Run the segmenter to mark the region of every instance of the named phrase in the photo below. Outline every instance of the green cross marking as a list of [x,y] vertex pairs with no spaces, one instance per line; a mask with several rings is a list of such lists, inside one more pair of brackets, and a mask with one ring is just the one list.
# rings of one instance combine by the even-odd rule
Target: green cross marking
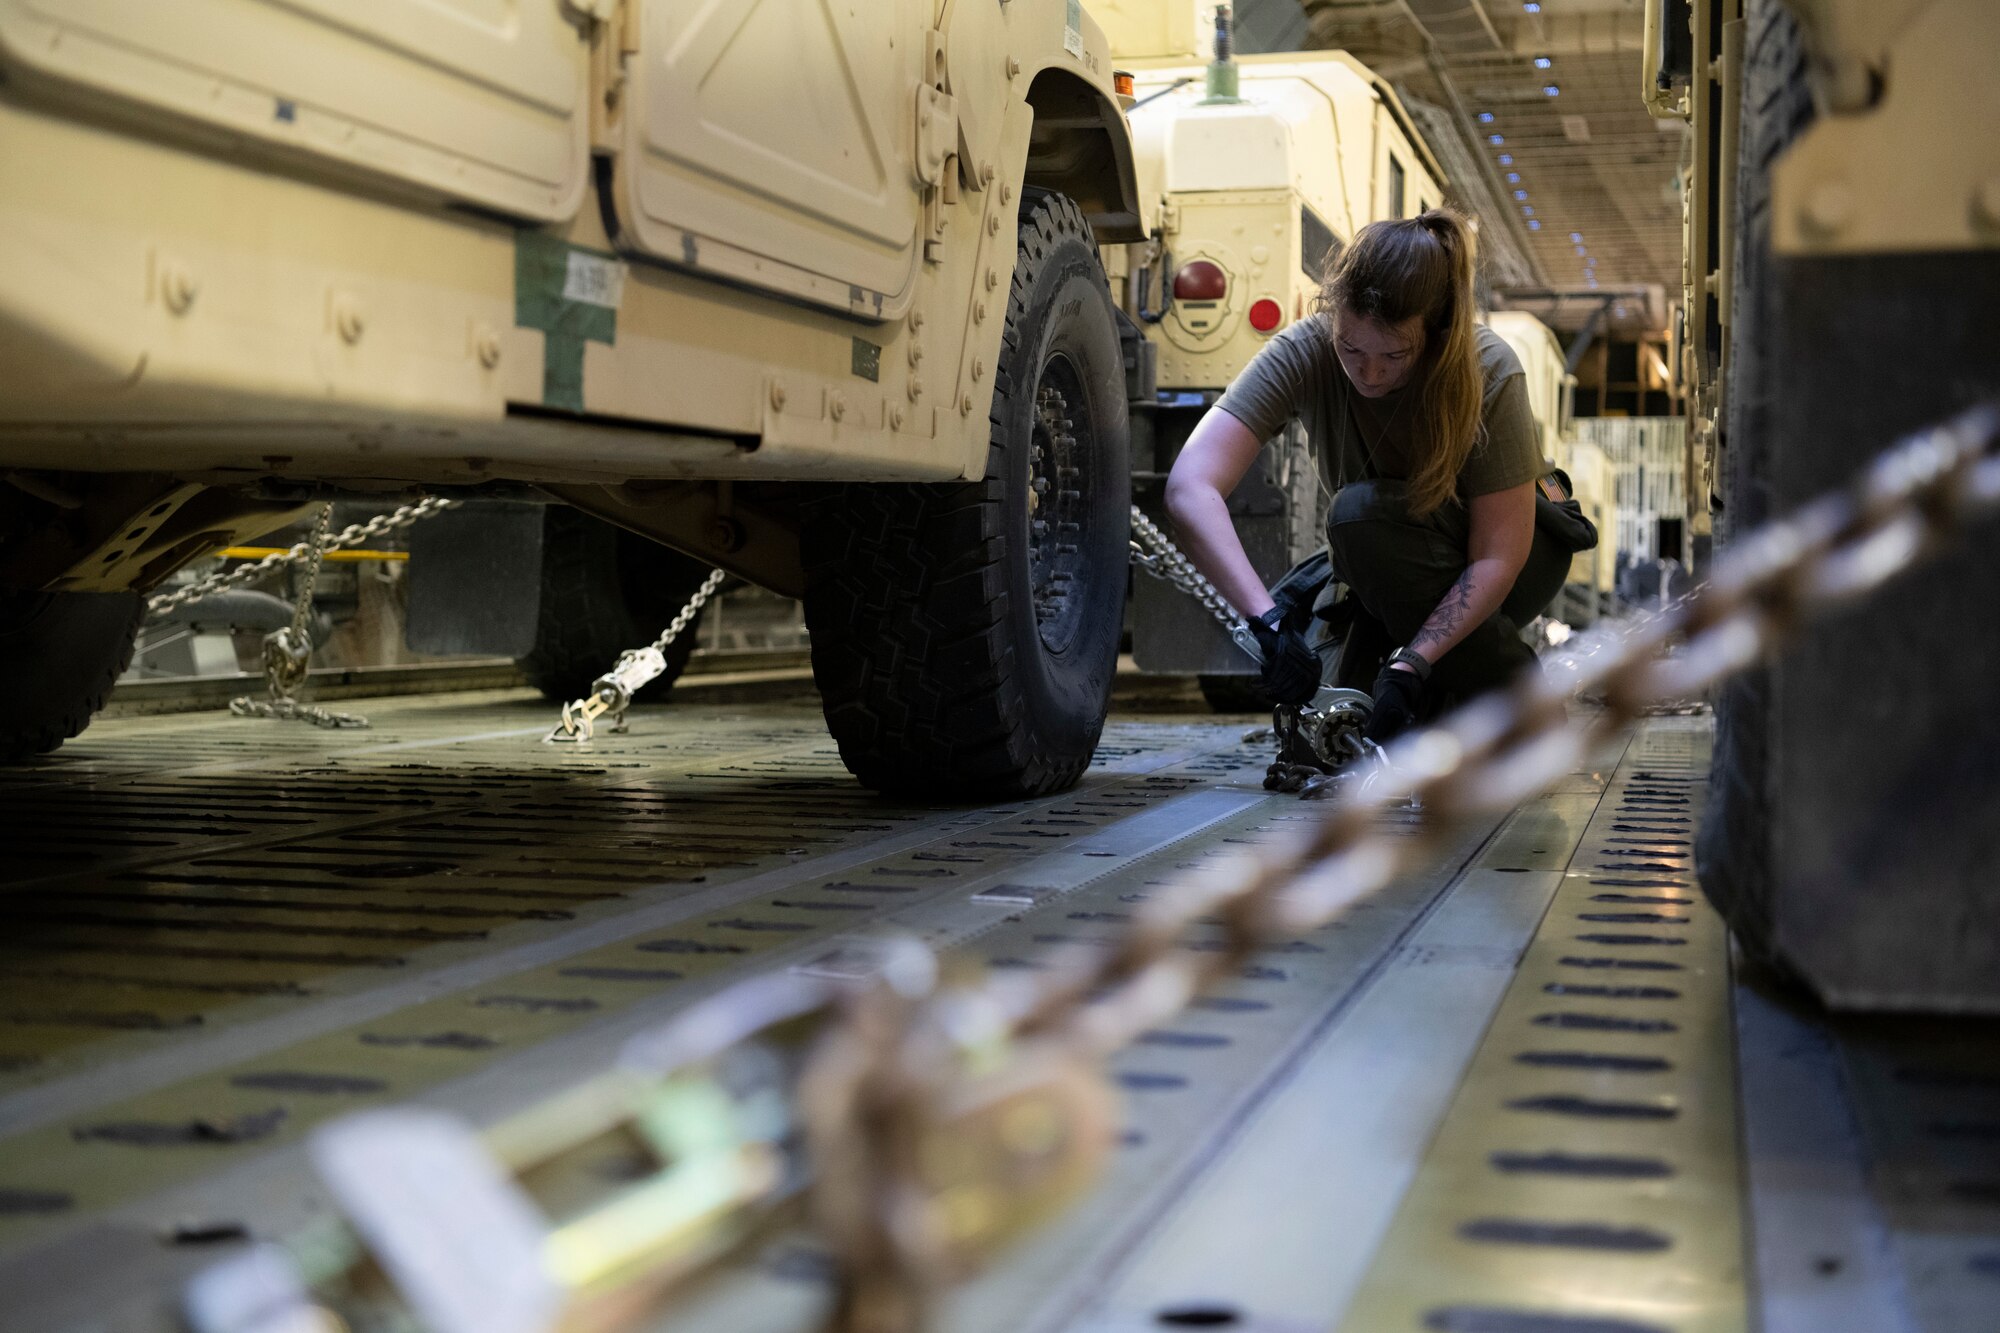
[[615,345],[617,309],[565,296],[572,253],[615,262],[616,256],[573,245],[538,231],[524,230],[517,232],[515,276],[517,326],[541,331],[546,335],[542,400],[544,406],[578,412],[584,410],[583,381],[584,344],[589,341]]

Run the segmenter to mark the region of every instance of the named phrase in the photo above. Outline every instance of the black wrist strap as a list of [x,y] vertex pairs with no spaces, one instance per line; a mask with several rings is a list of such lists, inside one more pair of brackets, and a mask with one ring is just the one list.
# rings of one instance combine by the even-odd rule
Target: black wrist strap
[[1432,664],[1408,647],[1397,647],[1387,660],[1387,664],[1401,663],[1410,667],[1420,680],[1427,683],[1432,673]]

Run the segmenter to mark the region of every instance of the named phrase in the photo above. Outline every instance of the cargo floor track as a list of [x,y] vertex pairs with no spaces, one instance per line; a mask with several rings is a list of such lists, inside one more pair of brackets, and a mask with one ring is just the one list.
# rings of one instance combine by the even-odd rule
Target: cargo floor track
[[[577,748],[540,745],[550,710],[516,691],[366,701],[372,729],[343,732],[207,714],[105,720],[37,766],[0,771],[0,1329],[169,1329],[179,1283],[248,1236],[283,1235],[327,1208],[299,1147],[313,1126],[360,1107],[420,1101],[489,1122],[603,1068],[627,1039],[740,976],[829,961],[852,935],[901,928],[990,968],[1028,967],[1050,943],[1107,936],[1166,878],[1269,837],[1316,808],[1260,789],[1269,743],[1155,687],[1123,697],[1085,782],[1059,797],[989,806],[892,804],[847,777],[808,693],[635,710],[631,732]],[[1709,720],[1652,718],[1510,816],[1457,830],[1430,862],[1334,926],[1277,947],[1113,1061],[1126,1119],[1118,1159],[1094,1193],[952,1298],[951,1330],[1132,1330],[1179,1326],[1459,1333],[1987,1332],[2000,1327],[2000,1037],[1992,1024],[1832,1021],[1741,962],[1695,885],[1690,846],[1705,800]],[[661,1317],[675,1330],[811,1329],[828,1296],[826,1258],[801,1234],[754,1252]]]

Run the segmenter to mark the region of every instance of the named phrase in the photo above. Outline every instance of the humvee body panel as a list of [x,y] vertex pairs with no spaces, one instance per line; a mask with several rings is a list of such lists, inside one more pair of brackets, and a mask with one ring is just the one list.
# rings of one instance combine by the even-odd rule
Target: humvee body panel
[[[0,383],[0,465],[74,472],[153,472],[216,484],[267,478],[363,482],[596,484],[658,478],[930,481],[983,475],[992,380],[1023,188],[1070,190],[1123,240],[1141,213],[1102,34],[1063,0],[947,7],[940,30],[915,0],[820,15],[775,35],[761,6],[645,5],[638,25],[543,21],[559,4],[526,6],[516,30],[570,41],[522,95],[447,75],[485,69],[476,30],[440,60],[431,102],[467,143],[523,139],[519,106],[570,101],[555,123],[579,146],[561,197],[507,204],[452,186],[461,173],[365,175],[343,151],[265,124],[283,104],[310,130],[322,112],[292,92],[275,44],[264,69],[263,120],[163,116],[142,131],[129,117],[80,114],[78,99],[122,78],[106,37],[67,73],[22,44],[86,40],[35,0],[0,3],[0,354],[16,372]],[[186,15],[245,14],[282,35],[329,33],[326,50],[365,49],[392,74],[433,20],[385,2],[354,11],[373,43],[328,28],[327,7],[203,1]],[[164,69],[183,45],[172,27],[135,19],[119,40]],[[373,105],[359,64],[325,97],[359,116]],[[750,106],[762,96],[784,117],[815,114],[794,145]],[[608,60],[621,69],[613,115],[589,126]],[[94,0],[77,11],[110,32],[127,6]],[[755,88],[720,87],[759,74],[744,42],[769,58]],[[586,170],[590,133],[601,135],[598,180]],[[679,114],[689,132],[671,154],[662,146]]]
[[227,134],[291,167],[327,170],[542,221],[568,216],[580,204],[589,174],[587,48],[583,25],[554,0],[510,4],[495,0],[293,0],[284,4],[258,0],[0,0],[0,62],[61,104],[146,124],[171,117],[200,132]]
[[707,262],[752,285],[839,308],[898,317],[913,299],[919,261],[923,186],[909,144],[918,113],[930,0],[879,0],[861,7],[752,3],[719,6],[702,0],[654,0],[641,11],[637,52],[630,56],[615,179],[621,238],[635,253],[701,268],[701,251],[724,247],[737,252],[727,261],[712,252]]

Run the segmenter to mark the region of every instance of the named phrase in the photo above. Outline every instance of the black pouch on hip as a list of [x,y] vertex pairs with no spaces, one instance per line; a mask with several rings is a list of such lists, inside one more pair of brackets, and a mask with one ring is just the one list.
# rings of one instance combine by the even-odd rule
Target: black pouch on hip
[[1554,469],[1536,482],[1536,525],[1559,549],[1572,554],[1593,549],[1598,545],[1599,537],[1595,524],[1583,513],[1580,503],[1572,496],[1570,479],[1561,469]]

